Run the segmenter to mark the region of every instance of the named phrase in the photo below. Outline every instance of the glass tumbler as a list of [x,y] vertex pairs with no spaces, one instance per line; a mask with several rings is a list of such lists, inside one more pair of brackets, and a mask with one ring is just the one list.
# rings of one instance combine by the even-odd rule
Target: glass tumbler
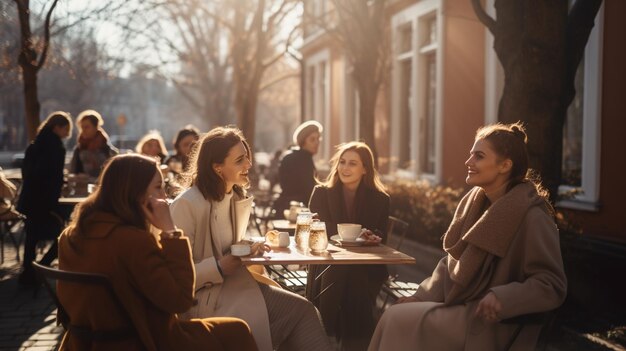
[[309,241],[309,247],[312,253],[320,254],[326,251],[328,244],[328,238],[326,230],[325,222],[316,221],[311,224],[310,228]]
[[298,249],[306,250],[308,247],[309,236],[311,224],[313,220],[313,214],[309,212],[301,212],[297,215],[295,233],[295,242]]

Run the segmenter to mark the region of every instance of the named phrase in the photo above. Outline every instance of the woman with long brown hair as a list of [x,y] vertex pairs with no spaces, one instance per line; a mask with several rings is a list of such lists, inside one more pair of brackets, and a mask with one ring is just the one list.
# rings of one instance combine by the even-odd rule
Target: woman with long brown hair
[[[382,315],[370,344],[369,350],[504,350],[517,326],[498,322],[515,316],[552,310],[562,303],[566,295],[566,282],[561,255],[558,232],[553,216],[553,210],[547,199],[547,193],[531,175],[528,164],[527,137],[523,126],[519,123],[489,125],[478,130],[466,164],[467,170],[466,183],[473,187],[460,202],[443,241],[443,248],[447,253],[434,270],[432,276],[423,281],[413,296],[400,299]],[[540,326],[528,325],[519,336],[510,349],[528,350],[534,349]]]
[[[325,182],[315,187],[308,204],[312,212],[317,212],[320,220],[326,223],[327,233],[331,235],[337,233],[337,223],[350,223],[359,224],[368,230],[362,235],[367,240],[366,244],[376,244],[386,240],[385,234],[389,212],[389,198],[374,166],[374,158],[371,150],[365,143],[356,141],[339,145],[331,161],[331,170]],[[385,265],[360,266],[327,266],[310,265],[307,284],[307,296],[319,309],[328,333],[335,336],[341,341],[342,349],[362,350],[367,344],[375,326],[372,311],[379,291],[388,273]]]
[[249,184],[248,173],[251,166],[251,150],[241,131],[233,127],[217,127],[205,134],[194,149],[187,180],[190,187],[175,199],[171,207],[173,217],[176,225],[183,229],[190,239],[195,266],[198,304],[183,316],[190,318],[217,316],[232,316],[244,319],[249,324],[259,348],[264,351],[276,349],[313,351],[330,349],[329,340],[325,334],[315,307],[303,297],[276,287],[257,282],[231,249],[232,245],[240,241],[245,235],[251,210],[252,198],[247,196],[245,189]]
[[[116,294],[132,320],[132,325],[139,335],[125,340],[109,341],[105,344],[87,341],[69,331],[63,339],[61,350],[111,349],[139,350],[257,350],[256,345],[245,322],[232,318],[198,319],[191,321],[181,321],[175,316],[191,307],[194,299],[194,274],[188,240],[181,231],[174,226],[163,189],[163,179],[156,160],[140,155],[129,154],[113,157],[104,169],[99,187],[77,208],[71,224],[59,238],[59,269],[102,274],[109,278]],[[128,328],[128,322],[116,311],[114,303],[103,294],[91,288],[77,289],[69,283],[58,282],[58,296],[74,325],[95,325],[108,330]],[[155,235],[149,231],[151,227],[159,229],[161,234]],[[98,311],[109,317],[104,320],[94,320],[95,316],[103,316]]]

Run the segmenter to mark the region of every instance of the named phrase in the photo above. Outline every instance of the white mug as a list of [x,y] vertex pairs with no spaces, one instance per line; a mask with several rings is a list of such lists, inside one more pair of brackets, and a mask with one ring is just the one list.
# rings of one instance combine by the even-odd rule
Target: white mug
[[290,242],[289,233],[287,232],[279,232],[278,235],[279,235],[278,240],[278,246],[281,247],[288,247]]

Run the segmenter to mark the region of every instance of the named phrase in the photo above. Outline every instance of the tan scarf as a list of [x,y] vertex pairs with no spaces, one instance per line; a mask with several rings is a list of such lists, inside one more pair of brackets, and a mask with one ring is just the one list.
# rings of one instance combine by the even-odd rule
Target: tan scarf
[[451,279],[463,289],[471,285],[477,286],[475,279],[479,279],[485,270],[484,266],[488,260],[490,254],[501,258],[505,256],[513,239],[527,212],[533,206],[545,206],[545,201],[538,195],[533,183],[522,183],[515,186],[483,212],[485,205],[488,200],[483,189],[478,187],[473,188],[460,202],[453,219],[444,237],[443,246],[448,255],[448,269]]
[[84,150],[99,150],[104,147],[107,143],[108,139],[108,135],[102,129],[98,129],[96,133],[93,138],[86,138],[81,134],[78,138],[79,149]]

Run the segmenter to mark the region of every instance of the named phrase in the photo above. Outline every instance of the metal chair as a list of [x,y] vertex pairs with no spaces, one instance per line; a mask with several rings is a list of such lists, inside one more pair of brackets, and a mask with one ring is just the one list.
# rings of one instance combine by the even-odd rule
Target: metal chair
[[554,323],[556,315],[554,311],[546,311],[548,312],[533,313],[518,316],[499,321],[502,324],[516,324],[517,326],[507,343],[504,349],[508,351],[512,348],[523,328],[527,326],[533,325],[537,326],[538,325],[542,327],[535,349],[538,350],[545,350],[547,343],[547,337]]
[[[391,297],[394,301],[401,297],[405,297],[412,296],[420,285],[416,283],[400,281],[397,274],[390,274],[389,278],[385,282],[380,290],[385,296],[384,302],[382,308],[384,310],[389,301]],[[398,250],[401,248],[409,228],[409,223],[393,216],[389,216],[387,231],[387,241],[388,245]]]
[[25,216],[18,212],[16,208],[17,201],[21,190],[21,181],[14,179],[8,179],[15,187],[15,195],[9,199],[4,199],[0,198],[0,201],[8,201],[8,205],[6,209],[0,211],[0,262],[4,262],[4,239],[7,235],[16,249],[16,260],[20,263],[20,249],[22,238],[17,236],[21,233]]
[[[57,307],[57,324],[61,324],[67,332],[81,340],[94,343],[128,340],[139,337],[132,323],[132,319],[115,293],[108,277],[100,274],[90,273],[74,272],[56,269],[33,262],[33,266],[40,280],[54,301]],[[106,291],[111,299],[118,308],[120,313],[128,322],[131,327],[124,327],[115,329],[101,330],[97,330],[88,325],[79,325],[73,324],[70,317],[61,303],[55,291],[48,280],[53,280],[82,285],[87,286],[95,286],[100,287]]]

